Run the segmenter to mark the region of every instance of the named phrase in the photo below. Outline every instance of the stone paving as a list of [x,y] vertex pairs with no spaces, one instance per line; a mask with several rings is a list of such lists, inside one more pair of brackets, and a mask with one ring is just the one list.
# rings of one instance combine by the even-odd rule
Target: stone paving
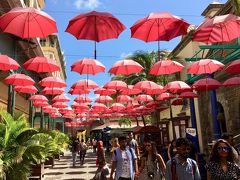
[[95,153],[92,152],[92,150],[88,150],[86,156],[84,165],[80,165],[79,159],[79,155],[77,158],[77,162],[75,167],[73,167],[72,162],[72,157],[70,152],[65,152],[63,157],[60,158],[60,160],[55,160],[55,164],[54,167],[49,167],[45,168],[44,172],[44,176],[43,180],[74,180],[72,179],[81,180],[88,180],[92,179],[95,174],[96,169],[97,171],[96,162],[96,158]]

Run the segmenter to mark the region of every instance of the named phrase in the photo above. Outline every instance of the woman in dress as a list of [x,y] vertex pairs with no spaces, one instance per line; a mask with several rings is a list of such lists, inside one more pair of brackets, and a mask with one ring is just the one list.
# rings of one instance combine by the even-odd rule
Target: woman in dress
[[140,180],[149,180],[147,179],[155,180],[159,180],[164,179],[164,173],[165,175],[166,168],[165,164],[160,154],[157,153],[157,151],[156,146],[154,142],[146,142],[145,147],[146,149],[141,159],[141,166],[139,172],[140,172],[139,179]]
[[220,139],[214,144],[210,157],[209,162],[206,167],[207,168],[207,172],[208,180],[236,180],[240,179],[240,168],[234,163],[233,158],[234,157],[233,154],[231,147],[228,142],[222,139]]

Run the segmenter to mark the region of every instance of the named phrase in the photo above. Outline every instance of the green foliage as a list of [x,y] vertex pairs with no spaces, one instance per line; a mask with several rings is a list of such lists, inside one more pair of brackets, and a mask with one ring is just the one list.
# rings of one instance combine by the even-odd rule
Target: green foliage
[[232,0],[232,4],[234,11],[235,14],[239,16],[240,14],[240,0]]
[[127,118],[121,118],[118,120],[119,126],[126,125],[127,126],[131,126],[131,119]]

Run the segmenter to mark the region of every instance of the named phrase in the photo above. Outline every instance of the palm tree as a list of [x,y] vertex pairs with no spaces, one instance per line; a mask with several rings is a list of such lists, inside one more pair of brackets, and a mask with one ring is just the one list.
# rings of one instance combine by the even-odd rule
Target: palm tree
[[234,13],[239,16],[240,14],[240,0],[232,0],[232,5],[234,9]]

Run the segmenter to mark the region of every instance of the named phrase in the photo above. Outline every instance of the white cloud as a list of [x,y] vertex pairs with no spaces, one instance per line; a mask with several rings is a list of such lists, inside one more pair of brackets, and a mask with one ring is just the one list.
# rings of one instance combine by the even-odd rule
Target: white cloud
[[74,3],[75,7],[78,9],[95,9],[101,5],[100,1],[98,0],[76,0]]
[[120,54],[120,59],[123,59],[132,55],[132,53],[126,53],[124,52]]

